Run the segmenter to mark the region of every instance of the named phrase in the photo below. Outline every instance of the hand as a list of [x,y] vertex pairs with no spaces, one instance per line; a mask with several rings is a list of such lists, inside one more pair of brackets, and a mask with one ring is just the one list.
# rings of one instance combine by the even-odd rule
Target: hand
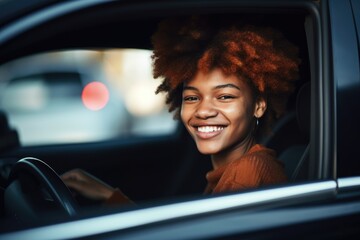
[[61,175],[61,178],[67,186],[76,192],[85,197],[94,200],[99,200],[103,201],[109,199],[113,193],[114,193],[115,189],[97,178],[86,172],[80,169],[74,169]]

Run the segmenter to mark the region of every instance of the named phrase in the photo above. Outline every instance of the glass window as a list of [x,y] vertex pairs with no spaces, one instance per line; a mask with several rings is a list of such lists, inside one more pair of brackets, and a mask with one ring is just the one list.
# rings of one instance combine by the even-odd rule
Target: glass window
[[0,67],[0,108],[7,114],[11,126],[18,131],[22,145],[32,145],[66,143],[100,141],[124,136],[169,134],[176,130],[176,123],[164,104],[164,95],[155,94],[156,87],[160,84],[161,79],[152,79],[151,51],[136,49],[114,49],[100,51],[78,50],[45,53],[16,60]]

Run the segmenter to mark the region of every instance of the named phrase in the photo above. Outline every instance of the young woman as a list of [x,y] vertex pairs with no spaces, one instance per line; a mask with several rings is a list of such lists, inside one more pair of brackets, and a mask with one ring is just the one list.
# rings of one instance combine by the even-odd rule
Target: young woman
[[[180,118],[196,144],[201,153],[211,155],[213,170],[206,174],[208,184],[204,192],[210,194],[252,188],[265,185],[282,183],[287,181],[282,164],[276,158],[276,152],[256,143],[256,139],[269,131],[274,120],[282,114],[286,106],[287,99],[293,90],[295,81],[298,77],[298,69],[300,62],[297,48],[285,39],[280,32],[268,27],[236,23],[231,18],[229,21],[196,16],[188,19],[176,19],[162,22],[152,39],[154,47],[153,58],[155,76],[164,78],[156,93],[165,92],[167,96],[166,102],[169,106],[169,110],[175,112],[175,117]],[[72,170],[61,177],[68,186],[83,195],[93,199],[104,200],[110,203],[118,203],[131,202],[122,193],[85,172],[78,170]]]

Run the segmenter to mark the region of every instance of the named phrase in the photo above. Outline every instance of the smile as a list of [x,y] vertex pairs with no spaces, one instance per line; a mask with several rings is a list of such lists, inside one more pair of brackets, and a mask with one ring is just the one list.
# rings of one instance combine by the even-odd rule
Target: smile
[[205,133],[215,132],[220,131],[224,129],[224,127],[220,126],[199,126],[197,129],[198,132]]
[[226,126],[197,126],[199,127],[195,127],[196,131],[196,134],[198,138],[203,139],[211,139],[221,134],[225,127]]

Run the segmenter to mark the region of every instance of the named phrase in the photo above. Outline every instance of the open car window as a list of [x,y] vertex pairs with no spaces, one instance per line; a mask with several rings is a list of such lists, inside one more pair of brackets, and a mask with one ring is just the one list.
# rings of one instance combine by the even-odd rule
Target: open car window
[[[26,148],[27,155],[37,157],[49,163],[59,173],[63,173],[73,168],[83,168],[112,185],[121,189],[132,199],[139,202],[193,194],[203,194],[206,184],[206,173],[211,170],[210,156],[200,154],[190,136],[178,121],[174,121],[165,104],[165,96],[154,92],[163,79],[152,79],[151,36],[165,16],[148,16],[125,19],[119,17],[115,14],[102,21],[81,22],[79,26],[70,26],[76,35],[70,38],[63,39],[56,33],[47,31],[50,27],[43,30],[50,38],[54,37],[52,51],[33,50],[35,54],[26,54],[2,65],[0,69],[2,75],[0,106],[8,116],[11,127],[18,131],[22,146],[39,146],[58,143],[72,143],[97,142],[101,145],[82,144],[78,147],[70,144],[65,148],[46,148],[39,154],[36,148]],[[240,8],[239,12],[219,13],[209,14],[209,18],[215,20],[220,17],[236,21],[250,19],[255,22],[266,23],[282,32],[287,39],[298,47],[301,60],[299,78],[289,99],[283,116],[276,122],[269,135],[259,140],[259,143],[276,151],[277,157],[285,167],[289,182],[305,181],[316,178],[309,175],[309,160],[318,161],[310,153],[310,92],[316,76],[317,53],[309,53],[309,45],[317,48],[316,35],[312,30],[317,24],[311,12],[303,11],[284,12],[271,9],[267,12],[252,13]],[[62,44],[73,46],[73,50],[62,51]],[[112,29],[113,25],[123,30],[115,35]],[[94,37],[89,29],[96,29],[99,36]],[[132,137],[136,137],[140,142],[128,142]],[[189,15],[185,13],[177,16],[183,18]],[[303,118],[301,125],[298,121],[298,116]],[[160,135],[164,138],[146,138]],[[133,27],[140,31],[129,31]],[[90,39],[83,43],[82,38]],[[105,38],[110,40],[104,43]],[[120,46],[123,48],[108,47]]]

